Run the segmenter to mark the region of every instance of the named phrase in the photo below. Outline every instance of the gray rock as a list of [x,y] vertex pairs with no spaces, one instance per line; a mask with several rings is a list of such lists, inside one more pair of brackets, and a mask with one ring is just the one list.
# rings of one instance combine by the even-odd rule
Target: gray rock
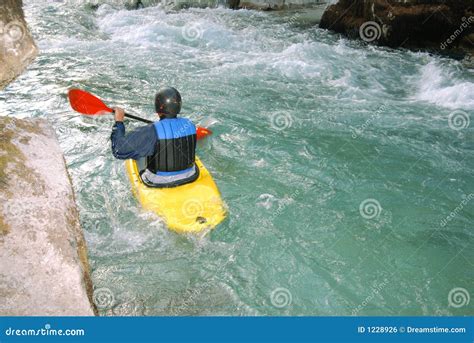
[[32,38],[24,19],[21,0],[1,0],[0,5],[0,89],[2,89],[10,82],[20,75],[35,57],[37,53],[37,48]]
[[23,120],[0,116],[0,261],[0,315],[56,315],[92,315],[96,313],[92,297],[92,283],[90,278],[86,247],[81,229],[73,191],[63,157],[53,129],[45,120],[35,119]]

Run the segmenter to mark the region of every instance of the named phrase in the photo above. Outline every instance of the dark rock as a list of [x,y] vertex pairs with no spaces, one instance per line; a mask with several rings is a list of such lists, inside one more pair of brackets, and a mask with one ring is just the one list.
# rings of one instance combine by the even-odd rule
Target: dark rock
[[474,0],[454,0],[450,1],[440,0],[407,0],[403,1],[385,0],[340,0],[337,4],[329,6],[324,13],[320,23],[320,27],[344,34],[352,38],[359,38],[369,42],[392,47],[403,47],[415,49],[432,49],[442,52],[452,50],[462,50],[470,53],[474,52]]
[[235,10],[239,9],[240,1],[241,0],[228,0],[228,7],[234,10]]

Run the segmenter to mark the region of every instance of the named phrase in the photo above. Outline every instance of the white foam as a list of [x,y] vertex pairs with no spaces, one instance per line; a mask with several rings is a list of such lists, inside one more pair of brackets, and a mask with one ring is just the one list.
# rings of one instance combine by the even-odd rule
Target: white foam
[[272,207],[274,203],[278,201],[278,200],[274,195],[265,193],[260,195],[259,194],[258,200],[256,204],[258,206],[260,206],[268,210]]
[[[250,25],[241,27],[240,18],[236,20],[236,16],[248,21],[249,17],[257,17],[265,15],[259,12],[247,11],[230,12],[222,9],[214,9],[200,10],[194,9],[168,13],[156,7],[148,9],[147,13],[121,10],[117,11],[106,10],[99,13],[97,20],[97,24],[100,30],[107,35],[111,41],[145,49],[156,48],[156,55],[161,55],[174,53],[201,61],[206,60],[218,68],[231,69],[246,67],[258,67],[277,70],[286,77],[303,78],[320,77],[325,61],[315,61],[314,56],[318,56],[319,47],[320,43],[309,42],[303,35],[294,36],[293,44],[281,44],[280,36],[287,33],[286,28],[266,28],[262,30]],[[232,14],[233,21],[229,19]]]
[[456,77],[455,72],[441,66],[435,62],[431,62],[421,68],[421,73],[416,83],[418,91],[414,98],[417,100],[426,101],[442,107],[453,109],[474,109],[474,83],[460,80]]
[[344,76],[341,77],[336,79],[332,79],[328,80],[328,84],[329,84],[335,87],[348,88],[350,87],[351,83],[351,79],[352,75],[350,71],[350,70],[345,69],[347,70],[344,70]]
[[134,46],[151,47],[159,47],[162,51],[172,46],[179,46],[180,49],[192,48],[198,45],[205,45],[212,48],[222,48],[239,41],[232,38],[233,32],[226,27],[223,19],[215,20],[215,17],[208,17],[204,16],[205,12],[201,12],[194,10],[185,10],[175,13],[167,13],[159,7],[149,8],[146,13],[142,12],[121,10],[117,11],[105,11],[100,13],[97,24],[104,33],[108,34],[111,40],[123,42]]

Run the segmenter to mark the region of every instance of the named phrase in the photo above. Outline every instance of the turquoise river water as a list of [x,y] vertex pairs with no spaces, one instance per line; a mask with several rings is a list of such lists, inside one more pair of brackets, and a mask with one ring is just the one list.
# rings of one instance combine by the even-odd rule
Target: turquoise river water
[[[474,71],[458,61],[422,53],[376,47],[353,41],[298,21],[298,15],[217,8],[174,11],[154,6],[133,12],[104,4],[96,9],[76,1],[26,0],[25,11],[41,53],[27,72],[0,94],[0,112],[17,117],[41,117],[50,120],[56,130],[73,181],[88,248],[98,305],[101,315],[474,315],[474,237],[473,230],[474,208]],[[65,95],[70,87],[83,88],[138,115],[153,119],[153,93],[162,85],[173,85],[183,93],[183,115],[215,131],[213,136],[199,143],[198,153],[215,178],[229,211],[227,220],[207,235],[184,236],[168,231],[159,218],[142,210],[130,191],[123,163],[113,158],[110,149],[111,118],[85,118],[72,111]],[[127,121],[127,129],[141,125]]]

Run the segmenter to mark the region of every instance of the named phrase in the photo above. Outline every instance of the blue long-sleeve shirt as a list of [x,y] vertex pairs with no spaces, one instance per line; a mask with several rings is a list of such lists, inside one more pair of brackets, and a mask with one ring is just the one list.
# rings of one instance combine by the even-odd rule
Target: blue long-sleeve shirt
[[112,152],[115,158],[120,159],[134,159],[136,160],[142,157],[151,156],[153,155],[157,144],[157,136],[153,124],[149,124],[138,128],[126,134],[125,131],[125,126],[123,122],[115,122],[115,123],[112,129],[111,139],[112,145]]

